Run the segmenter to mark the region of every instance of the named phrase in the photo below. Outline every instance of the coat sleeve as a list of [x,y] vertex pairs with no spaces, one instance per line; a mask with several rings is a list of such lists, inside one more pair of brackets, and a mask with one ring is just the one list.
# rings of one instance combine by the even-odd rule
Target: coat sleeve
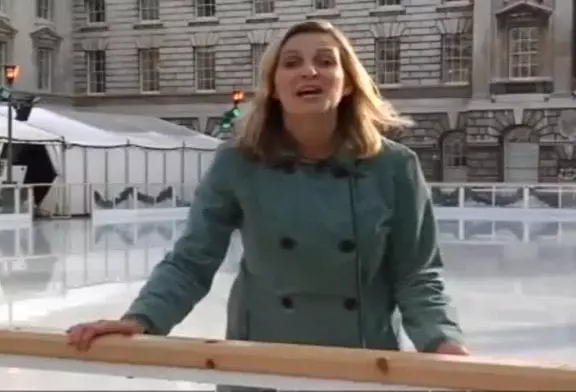
[[144,326],[146,333],[152,334],[167,335],[175,325],[179,323],[190,313],[193,308],[210,290],[214,276],[226,256],[232,232],[239,226],[241,219],[241,210],[233,192],[233,179],[231,175],[236,169],[230,148],[225,147],[217,150],[214,160],[196,188],[194,198],[190,208],[184,232],[164,258],[153,270],[149,278],[123,317],[136,320]]
[[435,352],[440,344],[447,341],[462,343],[463,339],[461,330],[456,320],[455,312],[445,291],[443,275],[443,262],[438,243],[436,223],[432,203],[417,156],[414,152],[406,148],[396,162],[395,181],[395,198],[396,212],[390,236],[390,263],[393,273],[393,283],[396,302],[402,316],[404,329],[419,352]]

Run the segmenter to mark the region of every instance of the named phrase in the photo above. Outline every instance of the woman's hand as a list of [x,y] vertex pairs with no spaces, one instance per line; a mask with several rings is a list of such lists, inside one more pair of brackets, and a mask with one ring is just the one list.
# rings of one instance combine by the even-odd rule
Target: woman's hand
[[454,355],[469,356],[470,354],[469,350],[463,345],[458,343],[452,342],[444,342],[437,348],[436,352],[437,354]]
[[144,332],[144,327],[134,320],[101,320],[93,322],[83,323],[72,326],[66,331],[68,335],[68,344],[74,346],[81,351],[85,351],[89,349],[93,341],[97,338],[106,335],[116,334],[129,336],[142,333]]

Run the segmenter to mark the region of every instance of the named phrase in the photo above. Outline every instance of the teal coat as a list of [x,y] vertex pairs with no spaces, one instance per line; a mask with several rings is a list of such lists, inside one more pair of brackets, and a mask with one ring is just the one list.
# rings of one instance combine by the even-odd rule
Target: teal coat
[[288,160],[278,166],[247,160],[233,144],[222,145],[198,187],[188,217],[187,228],[172,250],[155,269],[125,316],[139,320],[151,334],[168,334],[210,290],[213,279],[226,254],[232,231],[240,229],[244,252],[239,273],[232,288],[228,304],[227,339],[372,348],[397,350],[400,346],[390,318],[396,307],[400,310],[405,330],[418,351],[433,351],[444,341],[462,341],[461,331],[452,313],[442,277],[443,262],[439,249],[433,209],[416,154],[402,145],[384,139],[385,146],[378,156],[358,162],[344,153],[321,165],[309,165]]

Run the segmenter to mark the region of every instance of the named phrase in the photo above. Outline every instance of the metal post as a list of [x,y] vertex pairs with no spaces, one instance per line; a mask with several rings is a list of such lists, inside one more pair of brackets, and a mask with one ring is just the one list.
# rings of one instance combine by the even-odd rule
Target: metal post
[[[10,94],[7,101],[8,106],[7,117],[7,150],[6,154],[7,164],[7,172],[6,181],[9,185],[13,183],[13,121],[12,98],[12,94]],[[12,83],[8,82],[7,84],[10,89],[12,88]]]
[[19,213],[17,206],[20,200],[20,190],[14,186],[13,175],[14,156],[13,145],[13,110],[12,106],[13,102],[12,93],[13,84],[19,73],[19,67],[15,65],[4,65],[4,83],[8,90],[7,103],[7,124],[6,167],[7,171],[6,180],[7,187],[2,187],[1,191],[2,197],[2,203],[6,212],[11,213]]

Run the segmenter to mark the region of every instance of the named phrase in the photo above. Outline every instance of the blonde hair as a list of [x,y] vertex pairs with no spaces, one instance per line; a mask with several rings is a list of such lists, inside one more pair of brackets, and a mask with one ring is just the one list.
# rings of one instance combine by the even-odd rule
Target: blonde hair
[[347,78],[353,89],[350,95],[344,97],[338,108],[338,123],[341,143],[355,153],[358,158],[366,158],[376,155],[382,148],[382,135],[395,131],[410,124],[408,120],[404,119],[397,113],[389,102],[383,99],[377,86],[358,58],[351,44],[342,32],[326,21],[306,21],[293,26],[278,40],[267,47],[261,59],[258,87],[247,111],[237,123],[237,144],[241,151],[254,158],[266,160],[274,159],[277,155],[289,142],[282,131],[282,113],[280,104],[274,97],[274,78],[281,49],[290,38],[300,34],[309,33],[328,34],[337,42],[343,67]]

